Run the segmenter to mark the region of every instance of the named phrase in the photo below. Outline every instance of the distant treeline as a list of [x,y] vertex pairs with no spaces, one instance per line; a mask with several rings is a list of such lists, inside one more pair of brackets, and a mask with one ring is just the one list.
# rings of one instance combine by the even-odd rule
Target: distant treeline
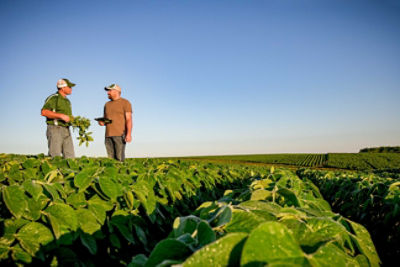
[[364,148],[360,150],[360,153],[400,153],[400,146],[392,146],[394,147],[386,146],[382,146],[382,147]]

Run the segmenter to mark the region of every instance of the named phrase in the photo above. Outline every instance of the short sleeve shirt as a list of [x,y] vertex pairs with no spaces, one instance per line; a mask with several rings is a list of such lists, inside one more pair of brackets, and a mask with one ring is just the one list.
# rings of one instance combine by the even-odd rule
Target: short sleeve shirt
[[[58,93],[57,93],[50,95],[45,101],[44,106],[43,104],[42,110],[45,109],[58,113],[64,114],[67,115],[72,115],[72,110],[70,101],[65,97]],[[50,125],[54,125],[67,126],[69,124],[61,120],[47,118],[46,123]]]
[[118,98],[120,99],[110,101],[105,104],[104,111],[104,117],[113,121],[109,124],[106,124],[106,137],[115,136],[122,136],[126,134],[126,120],[125,113],[132,112],[132,108],[131,103],[127,100],[123,98]]

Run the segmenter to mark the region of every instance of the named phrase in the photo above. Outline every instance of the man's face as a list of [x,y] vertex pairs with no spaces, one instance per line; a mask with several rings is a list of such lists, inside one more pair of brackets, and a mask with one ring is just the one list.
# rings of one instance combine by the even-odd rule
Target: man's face
[[72,88],[67,86],[68,87],[64,87],[60,89],[64,92],[65,95],[70,95],[72,92]]
[[107,90],[107,94],[109,99],[114,100],[118,98],[119,96],[119,91],[115,90]]

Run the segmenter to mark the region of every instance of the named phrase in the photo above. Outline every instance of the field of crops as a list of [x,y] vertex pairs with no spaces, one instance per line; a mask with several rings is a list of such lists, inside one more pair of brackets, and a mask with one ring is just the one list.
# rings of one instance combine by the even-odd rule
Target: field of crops
[[326,154],[276,154],[254,155],[215,156],[192,157],[196,159],[206,159],[215,160],[234,161],[249,162],[273,164],[292,165],[292,166],[305,167],[336,168],[354,170],[368,170],[381,169],[400,168],[400,153],[330,153]]
[[300,178],[310,180],[319,187],[321,193],[328,202],[331,203],[333,210],[350,219],[358,222],[364,225],[369,230],[383,262],[386,263],[395,262],[400,254],[400,169],[373,174],[333,172],[334,171],[322,171],[306,169],[301,169],[296,172]]
[[95,265],[168,266],[179,264],[186,266],[248,266],[252,265],[341,266],[379,266],[380,260],[368,232],[365,227],[332,211],[328,202],[323,199],[317,187],[308,179],[301,179],[290,170],[231,164],[214,164],[198,161],[154,159],[129,159],[123,164],[107,158],[50,159],[42,155],[30,156],[0,154],[0,181],[1,187],[0,210],[0,265],[28,264],[45,266],[70,265],[91,266]]

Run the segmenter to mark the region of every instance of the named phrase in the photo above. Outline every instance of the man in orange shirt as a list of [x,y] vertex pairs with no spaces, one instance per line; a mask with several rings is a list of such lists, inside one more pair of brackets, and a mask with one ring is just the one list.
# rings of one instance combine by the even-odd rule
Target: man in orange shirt
[[116,84],[112,84],[112,85],[105,87],[110,101],[105,104],[104,109],[104,117],[112,122],[106,123],[102,121],[99,121],[99,125],[106,126],[105,143],[106,148],[108,157],[113,158],[122,162],[125,160],[125,149],[126,143],[132,142],[132,108],[131,104],[128,100],[121,97],[121,88]]

